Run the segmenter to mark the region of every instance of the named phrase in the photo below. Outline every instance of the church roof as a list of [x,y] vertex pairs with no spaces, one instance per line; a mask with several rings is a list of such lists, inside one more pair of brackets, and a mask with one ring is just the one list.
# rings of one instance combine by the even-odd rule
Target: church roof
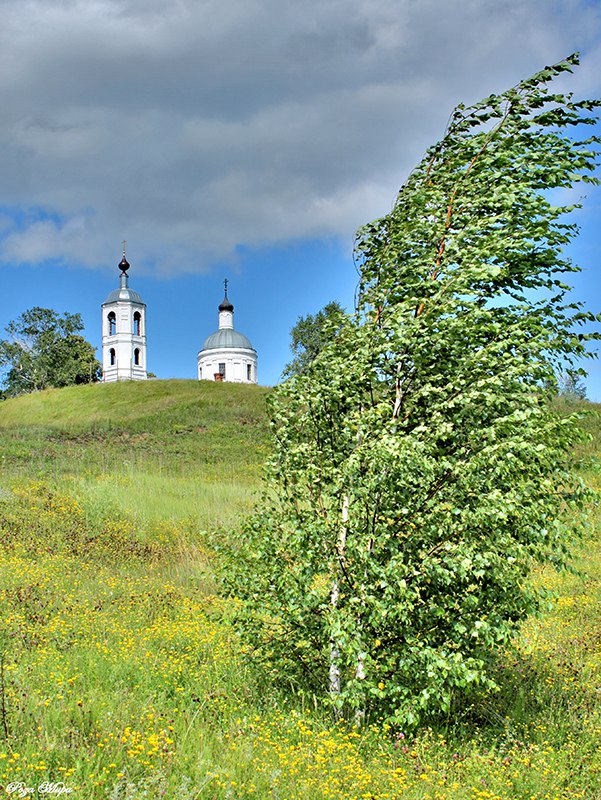
[[221,328],[206,338],[203,345],[202,350],[223,349],[238,349],[240,348],[253,350],[251,343],[247,337],[232,328]]
[[120,280],[120,287],[110,292],[103,305],[119,301],[132,302],[144,305],[142,299],[138,293],[129,288],[128,281],[129,279],[128,272],[130,265],[126,258],[125,247],[125,241],[123,241],[123,256],[121,261],[118,266],[121,271]]
[[227,295],[227,286],[226,288],[224,299],[219,306],[219,311],[227,311],[234,312],[234,307]]
[[102,305],[119,301],[125,301],[137,303],[144,305],[142,298],[137,292],[127,287],[121,287],[110,292],[103,304]]

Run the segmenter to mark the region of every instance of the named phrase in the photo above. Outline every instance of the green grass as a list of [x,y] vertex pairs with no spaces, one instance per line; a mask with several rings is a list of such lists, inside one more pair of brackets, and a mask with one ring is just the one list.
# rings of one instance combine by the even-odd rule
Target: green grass
[[239,523],[241,515],[245,516],[250,513],[257,496],[256,488],[232,477],[208,481],[201,476],[181,477],[175,478],[164,471],[146,472],[126,464],[124,474],[111,473],[101,477],[86,477],[73,481],[72,493],[89,507],[112,509],[115,514],[133,514],[134,519],[144,522],[153,519],[193,519],[201,529],[207,530],[218,526],[233,527]]
[[[290,705],[281,689],[251,671],[230,623],[232,604],[221,597],[212,574],[213,559],[205,531],[233,526],[250,508],[261,481],[261,465],[269,449],[264,389],[176,380],[51,390],[0,404],[0,785],[16,781],[35,788],[44,781],[64,781],[76,797],[97,800],[239,798],[364,800],[593,800],[601,797],[601,550],[599,509],[594,509],[590,536],[581,549],[575,573],[538,572],[535,579],[556,593],[545,613],[526,622],[513,650],[503,654],[497,671],[500,690],[469,705],[459,704],[450,718],[410,739],[373,723],[360,733],[330,720],[312,705]],[[591,416],[584,420],[592,439],[581,451],[590,460],[582,476],[599,489],[600,418]]]
[[[0,419],[0,428],[33,427],[40,425],[64,430],[79,431],[93,429],[130,428],[142,423],[142,428],[151,424],[158,430],[165,430],[165,411],[172,417],[174,412],[183,419],[190,420],[190,410],[209,409],[218,413],[220,419],[227,418],[227,408],[239,398],[252,396],[247,387],[181,380],[168,381],[126,382],[106,384],[93,384],[56,390],[52,389],[22,396],[3,404]],[[265,391],[254,387],[251,392],[259,396]],[[228,398],[225,405],[221,402],[224,395]]]
[[0,404],[0,455],[5,478],[36,477],[59,489],[71,491],[82,502],[92,507],[109,507],[139,519],[158,518],[193,518],[203,527],[230,526],[251,507],[268,450],[268,430],[264,404],[268,390],[259,387],[191,381],[150,381],[142,383],[100,384],[39,392]]

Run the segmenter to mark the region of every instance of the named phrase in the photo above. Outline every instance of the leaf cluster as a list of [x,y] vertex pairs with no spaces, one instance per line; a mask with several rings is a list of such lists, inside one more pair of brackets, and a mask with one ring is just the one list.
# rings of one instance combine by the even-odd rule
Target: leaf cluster
[[299,318],[291,330],[291,339],[290,348],[294,358],[286,366],[282,374],[283,379],[306,373],[310,365],[329,342],[335,337],[344,316],[344,311],[338,302],[332,301],[314,315],[310,314]]
[[267,494],[230,565],[229,586],[243,601],[238,621],[259,656],[277,678],[353,714],[378,713],[406,729],[449,709],[455,694],[494,688],[490,665],[500,647],[509,643],[518,623],[537,608],[540,598],[528,579],[535,562],[564,566],[580,518],[569,511],[583,508],[589,496],[572,471],[571,451],[581,435],[574,416],[560,420],[549,401],[555,368],[585,357],[586,325],[600,319],[568,300],[565,275],[578,270],[562,252],[577,230],[564,216],[574,207],[551,204],[552,191],[595,181],[596,139],[576,140],[570,132],[590,123],[598,103],[549,92],[548,82],[578,62],[575,55],[501,94],[455,112],[443,139],[431,148],[400,191],[392,213],[360,230],[356,246],[362,274],[358,308],[304,373],[282,385],[271,402],[275,448]]
[[69,385],[92,382],[99,379],[101,368],[92,345],[80,335],[83,325],[80,315],[67,313],[60,315],[53,310],[34,306],[6,326],[8,339],[0,340],[0,366],[5,369],[4,386],[6,396],[10,397],[51,387],[57,388]]

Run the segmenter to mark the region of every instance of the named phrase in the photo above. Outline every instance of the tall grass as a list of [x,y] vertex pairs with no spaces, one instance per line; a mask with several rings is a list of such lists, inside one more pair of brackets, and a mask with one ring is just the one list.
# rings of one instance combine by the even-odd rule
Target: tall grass
[[111,508],[116,516],[130,514],[134,520],[145,523],[153,519],[193,520],[196,527],[202,530],[211,530],[218,526],[230,528],[235,527],[251,511],[257,495],[255,487],[230,478],[207,480],[201,476],[185,477],[175,477],[162,471],[151,473],[142,471],[132,465],[128,465],[123,474],[109,473],[95,477],[85,477],[73,480],[71,491],[86,507],[104,511]]
[[[410,739],[373,721],[360,733],[322,715],[313,703],[290,705],[284,689],[251,670],[230,623],[232,606],[222,598],[212,575],[213,558],[203,531],[234,526],[250,507],[254,491],[260,487],[261,464],[268,447],[263,390],[188,382],[150,382],[45,392],[0,405],[0,456],[3,466],[0,484],[0,784],[19,783],[34,790],[21,796],[37,798],[43,781],[60,782],[86,800],[239,798],[369,800],[561,800],[601,798],[601,548],[598,508],[594,511],[589,539],[582,545],[574,573],[538,572],[537,580],[552,591],[546,611],[525,623],[513,647],[498,662],[499,692],[458,704],[448,719]],[[598,488],[601,478],[595,457],[601,450],[599,420],[587,419],[592,438],[583,477]]]
[[235,525],[249,510],[261,480],[262,466],[268,451],[268,432],[265,411],[266,390],[259,387],[191,381],[150,381],[142,383],[121,383],[75,387],[27,395],[0,405],[1,461],[5,478],[39,478],[62,490],[73,492],[82,503],[130,514],[136,519],[161,518],[192,518],[203,528]]

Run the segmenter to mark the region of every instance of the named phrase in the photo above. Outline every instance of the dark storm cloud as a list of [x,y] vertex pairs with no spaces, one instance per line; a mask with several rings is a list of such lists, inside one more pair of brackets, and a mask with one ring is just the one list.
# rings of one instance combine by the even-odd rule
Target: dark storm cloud
[[92,265],[104,263],[125,235],[140,259],[160,270],[203,270],[233,254],[238,245],[261,246],[310,237],[343,237],[350,244],[356,226],[388,210],[399,184],[427,146],[440,135],[452,106],[505,88],[527,74],[580,48],[584,53],[583,66],[572,85],[589,93],[599,92],[599,7],[582,0],[306,0],[302,4],[285,0],[107,0],[89,1],[5,0],[0,3],[0,98],[3,110],[0,126],[2,206],[7,209],[37,209],[3,238],[4,260],[35,261],[51,258]]

